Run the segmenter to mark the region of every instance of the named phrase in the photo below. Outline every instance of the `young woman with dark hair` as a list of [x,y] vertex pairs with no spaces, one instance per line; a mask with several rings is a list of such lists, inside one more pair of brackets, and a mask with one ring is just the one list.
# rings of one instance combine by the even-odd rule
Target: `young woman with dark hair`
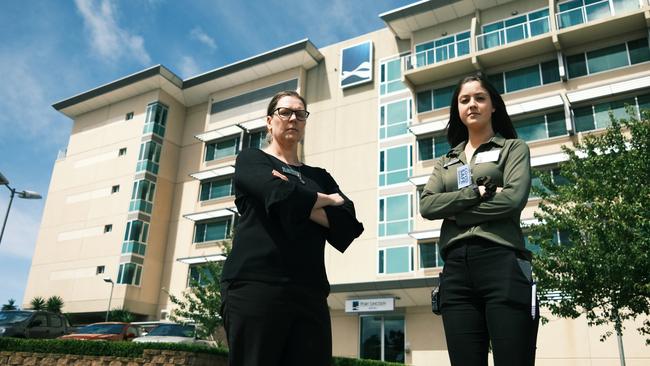
[[440,283],[440,306],[451,364],[457,366],[488,366],[488,349],[491,344],[495,366],[525,366],[534,365],[537,332],[539,319],[530,261],[531,253],[526,249],[520,225],[521,212],[526,205],[531,183],[530,155],[529,148],[523,140],[518,139],[502,98],[490,83],[479,74],[462,79],[453,93],[446,136],[453,149],[436,161],[433,172],[421,195],[420,210],[423,217],[430,220],[443,219],[439,244],[441,255],[445,262]]

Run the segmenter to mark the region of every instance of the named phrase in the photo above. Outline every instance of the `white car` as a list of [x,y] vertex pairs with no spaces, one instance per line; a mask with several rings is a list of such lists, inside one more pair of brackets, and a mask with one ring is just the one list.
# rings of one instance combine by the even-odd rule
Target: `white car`
[[135,338],[132,340],[133,342],[144,343],[150,342],[155,343],[177,343],[203,345],[211,347],[215,347],[217,346],[216,342],[207,340],[199,339],[196,335],[195,325],[187,325],[170,323],[168,324],[160,324],[154,328],[144,336]]

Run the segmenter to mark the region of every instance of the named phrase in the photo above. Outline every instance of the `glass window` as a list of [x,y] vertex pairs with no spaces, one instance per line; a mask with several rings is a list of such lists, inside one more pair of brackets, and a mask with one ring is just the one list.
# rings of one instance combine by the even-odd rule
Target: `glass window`
[[587,66],[584,54],[577,54],[579,55],[567,56],[566,58],[568,69],[569,78],[573,78],[581,76],[587,75]]
[[239,136],[230,138],[223,140],[210,143],[206,145],[205,161],[209,161],[236,155],[238,152],[240,138]]
[[551,61],[545,62],[541,64],[542,80],[543,84],[546,84],[554,82],[560,81],[559,68],[557,59]]
[[382,186],[406,182],[412,173],[412,145],[406,145],[387,149],[380,152],[380,162],[379,185]]
[[450,106],[451,99],[455,88],[455,85],[436,89],[433,90],[434,109],[438,109],[448,107]]
[[439,253],[438,243],[434,242],[429,242],[425,243],[419,243],[420,263],[420,268],[430,268],[441,267],[445,264],[443,260]]
[[497,74],[489,75],[487,76],[488,80],[500,94],[504,94],[505,93],[505,89],[503,77],[503,73],[499,73]]
[[639,107],[644,108],[648,103],[648,95],[643,95],[636,98],[630,97],[608,102],[599,103],[594,105],[581,107],[573,109],[575,127],[577,132],[586,131],[603,128],[610,126],[611,122],[609,114],[611,110],[615,119],[630,119],[626,109],[627,104],[632,107],[638,118]]
[[450,149],[449,143],[447,141],[446,137],[441,135],[442,136],[434,136],[422,138],[418,138],[418,157],[420,161],[429,160],[445,155]]
[[628,42],[628,46],[630,55],[630,60],[631,64],[636,64],[642,62],[650,61],[650,48],[648,44],[648,39],[646,38]]
[[517,121],[514,124],[517,133],[520,138],[528,142],[567,134],[565,120],[563,111],[539,116],[531,117]]
[[380,208],[379,215],[378,236],[388,236],[406,234],[412,229],[412,219],[413,215],[412,210],[412,198],[410,194],[394,196],[379,199],[379,206]]
[[538,65],[533,65],[531,66],[511,71],[505,73],[506,85],[506,90],[509,92],[537,86],[541,85],[540,74]]
[[432,90],[424,90],[426,91],[418,92],[417,95],[417,112],[419,113],[433,110]]
[[378,257],[385,262],[379,264],[380,273],[391,274],[409,272],[413,270],[413,251],[411,246],[400,247],[380,249],[380,253],[384,253]]
[[63,323],[58,315],[49,314],[48,316],[49,318],[50,323],[50,327],[62,327],[63,325]]
[[586,107],[574,108],[573,111],[574,118],[575,128],[577,132],[593,130],[595,126],[592,106],[588,106]]
[[137,172],[148,171],[154,174],[158,174],[161,151],[162,145],[151,140],[141,144],[137,166]]
[[232,196],[234,192],[232,181],[232,178],[223,179],[201,183],[200,201],[205,201],[218,198]]
[[154,133],[164,138],[167,115],[168,111],[168,107],[163,104],[158,102],[154,102],[147,106],[144,129],[143,133]]
[[401,81],[401,57],[396,59],[390,60],[385,62],[380,65],[380,95],[389,94],[389,93],[405,89],[406,87]]
[[266,132],[265,130],[261,130],[259,131],[253,132],[248,134],[247,139],[246,147],[251,148],[256,148],[261,149],[265,148],[268,144],[266,140]]
[[118,274],[117,283],[122,284],[126,284],[140,286],[140,279],[142,270],[142,266],[138,264],[134,263],[122,263],[119,267]]
[[360,358],[379,360],[389,362],[405,363],[405,355],[404,348],[405,344],[404,329],[404,317],[400,315],[393,315],[389,316],[360,316]]
[[411,106],[411,99],[406,99],[380,106],[380,138],[382,139],[406,134],[408,131],[408,127],[412,115]]
[[200,286],[205,286],[212,278],[210,273],[205,268],[205,264],[193,264],[189,266],[189,270],[187,287],[191,287],[195,282]]
[[212,222],[196,223],[195,228],[194,243],[199,243],[203,242],[221,240],[226,239],[229,232],[230,220],[226,219]]
[[134,182],[133,187],[132,195],[129,207],[129,211],[141,211],[147,213],[151,213],[152,209],[155,192],[156,185],[152,181],[146,180],[139,180]]
[[604,71],[628,65],[628,57],[625,43],[589,52],[587,52],[587,65],[590,74]]

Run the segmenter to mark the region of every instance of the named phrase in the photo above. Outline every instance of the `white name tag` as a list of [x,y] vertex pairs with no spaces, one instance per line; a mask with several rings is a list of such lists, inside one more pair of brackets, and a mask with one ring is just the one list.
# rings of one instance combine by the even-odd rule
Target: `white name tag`
[[472,182],[471,177],[471,173],[468,165],[463,165],[457,168],[457,175],[458,189],[460,189],[469,186]]
[[477,154],[474,163],[477,164],[488,162],[493,162],[498,161],[500,152],[500,149],[496,150],[492,150],[483,152]]

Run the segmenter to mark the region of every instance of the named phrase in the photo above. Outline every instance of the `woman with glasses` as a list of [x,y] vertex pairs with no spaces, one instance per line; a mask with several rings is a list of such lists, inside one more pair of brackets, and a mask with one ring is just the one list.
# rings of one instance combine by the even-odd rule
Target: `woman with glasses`
[[269,144],[264,150],[250,148],[240,152],[236,160],[234,180],[236,204],[240,217],[234,236],[232,250],[225,263],[222,275],[222,314],[229,345],[229,365],[252,366],[330,365],[332,349],[330,318],[327,300],[329,288],[324,262],[324,250],[326,241],[342,252],[363,232],[363,226],[356,218],[353,204],[340,190],[336,182],[326,170],[302,164],[298,155],[298,145],[303,138],[309,113],[304,98],[294,91],[284,91],[275,95],[268,105],[266,118]]
[[526,205],[531,183],[530,154],[527,144],[517,136],[502,98],[483,76],[477,75],[462,79],[452,95],[449,121],[447,127],[447,138],[453,149],[436,161],[433,172],[421,195],[420,210],[423,217],[430,220],[443,219],[439,244],[444,264],[440,287],[440,307],[451,364],[457,366],[488,366],[488,350],[491,345],[495,366],[534,366],[535,348],[539,318],[530,261],[531,253],[526,249],[520,225],[521,212]]

